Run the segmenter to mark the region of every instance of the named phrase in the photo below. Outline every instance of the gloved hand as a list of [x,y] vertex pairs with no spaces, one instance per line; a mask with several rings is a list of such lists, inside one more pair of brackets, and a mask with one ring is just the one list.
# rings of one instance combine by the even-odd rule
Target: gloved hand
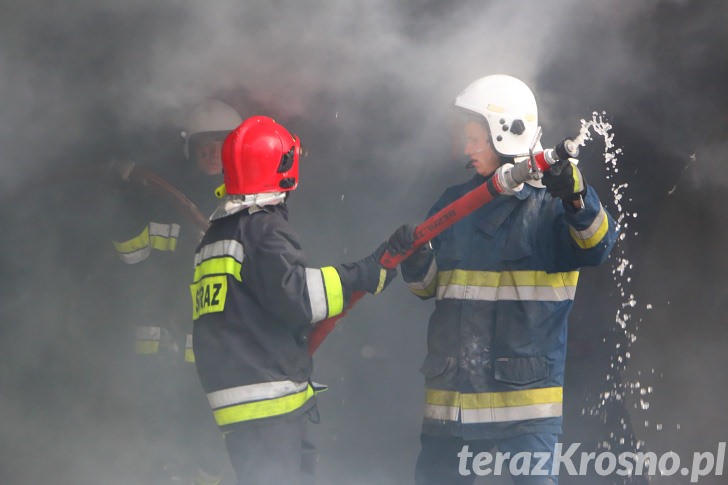
[[391,235],[386,244],[386,250],[393,255],[403,255],[412,248],[415,240],[415,230],[417,226],[414,224],[403,224]]
[[576,165],[570,158],[559,162],[552,166],[543,174],[542,181],[547,190],[552,197],[558,197],[565,201],[572,201],[584,196],[586,192],[587,184],[582,174]]
[[397,269],[387,269],[382,266],[379,261],[386,248],[387,243],[383,243],[369,256],[360,262],[365,269],[362,273],[363,287],[364,291],[374,294],[378,294],[388,286],[397,276]]
[[364,291],[374,294],[378,294],[392,282],[397,277],[397,271],[393,269],[389,270],[380,265],[379,261],[386,247],[386,242],[378,247],[376,251],[369,256],[359,261],[340,265],[336,267],[341,279],[348,297],[348,293],[352,291]]

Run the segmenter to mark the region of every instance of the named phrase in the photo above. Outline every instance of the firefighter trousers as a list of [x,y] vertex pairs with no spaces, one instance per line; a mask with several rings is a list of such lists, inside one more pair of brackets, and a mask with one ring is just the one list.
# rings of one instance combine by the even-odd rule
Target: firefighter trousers
[[315,481],[315,471],[316,451],[314,446],[307,438],[308,422],[318,415],[315,407],[303,415],[294,418],[278,420],[267,423],[255,424],[242,429],[225,433],[225,442],[232,465],[237,475],[238,485],[269,485],[273,484],[300,485],[313,485]]

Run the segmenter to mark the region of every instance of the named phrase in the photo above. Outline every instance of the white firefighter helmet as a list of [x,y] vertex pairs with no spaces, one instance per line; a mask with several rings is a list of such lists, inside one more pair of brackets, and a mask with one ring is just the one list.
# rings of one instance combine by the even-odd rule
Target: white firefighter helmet
[[190,144],[194,137],[203,134],[218,134],[224,137],[242,123],[243,120],[237,111],[229,105],[216,99],[206,99],[194,107],[188,115],[184,125],[184,129],[181,133],[184,140],[183,152],[186,158],[190,158]]
[[475,81],[468,86],[456,97],[455,106],[482,115],[487,121],[494,148],[501,156],[514,156],[528,154],[530,148],[534,141],[538,128],[537,106],[534,95],[528,86],[520,80],[511,76],[498,74],[486,76]]

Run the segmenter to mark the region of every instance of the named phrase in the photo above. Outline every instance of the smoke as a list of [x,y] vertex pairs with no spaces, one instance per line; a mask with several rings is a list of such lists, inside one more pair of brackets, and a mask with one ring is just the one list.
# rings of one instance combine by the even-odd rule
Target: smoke
[[[546,146],[577,132],[580,119],[606,109],[624,151],[622,176],[629,177],[644,240],[634,242],[636,251],[646,245],[664,196],[678,179],[689,154],[710,137],[719,146],[725,104],[724,3],[710,0],[509,1],[352,0],[333,2],[142,0],[57,2],[31,1],[3,3],[0,19],[0,186],[7,237],[3,239],[2,362],[4,428],[7,484],[50,479],[58,463],[73,463],[56,483],[93,483],[110,470],[118,474],[103,483],[123,482],[125,457],[112,466],[103,461],[117,449],[126,449],[124,426],[134,422],[134,416],[121,416],[101,428],[116,437],[102,439],[94,433],[106,416],[88,396],[98,374],[126,381],[74,322],[80,299],[85,313],[97,316],[109,311],[94,305],[94,295],[79,295],[77,290],[96,269],[86,256],[102,254],[103,217],[114,205],[86,174],[86,165],[102,166],[109,158],[136,148],[128,142],[164,127],[180,127],[185,111],[202,97],[217,96],[233,104],[245,116],[266,113],[300,134],[310,154],[301,164],[301,185],[291,199],[292,217],[313,265],[358,259],[369,253],[401,223],[419,221],[446,186],[469,176],[451,157],[451,103],[468,83],[485,74],[506,73],[520,77],[535,89]],[[417,446],[422,381],[416,371],[424,354],[426,322],[430,307],[407,294],[399,282],[386,294],[363,301],[317,354],[317,378],[333,386],[321,399],[323,423],[314,429],[321,452],[323,482],[398,483],[409,482]],[[586,163],[586,178],[608,199],[602,169]],[[611,318],[615,310],[593,296],[585,283],[578,298],[591,302]],[[35,468],[20,457],[49,454],[48,466]],[[115,392],[100,402],[116,401],[113,412],[123,414],[127,401]],[[92,339],[109,339],[117,334],[100,324]]]

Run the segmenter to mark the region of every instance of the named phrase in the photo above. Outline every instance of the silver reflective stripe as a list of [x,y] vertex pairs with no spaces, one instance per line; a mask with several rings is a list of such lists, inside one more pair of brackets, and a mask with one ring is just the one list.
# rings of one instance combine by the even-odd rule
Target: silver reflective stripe
[[439,420],[454,421],[459,421],[459,407],[445,406],[441,405],[427,404],[425,405],[424,416],[427,418]]
[[481,409],[462,409],[462,420],[463,424],[487,423],[514,421],[554,417],[558,417],[562,416],[562,403],[547,403],[543,404],[538,404],[522,406],[489,408]]
[[244,248],[240,242],[233,240],[222,240],[214,243],[203,246],[195,255],[194,265],[196,266],[208,259],[225,256],[230,256],[242,264],[244,257]]
[[320,269],[314,268],[305,268],[306,280],[312,316],[311,323],[320,321],[326,318],[328,314],[328,307],[322,273]]
[[192,334],[186,334],[186,349],[192,349],[193,347],[193,338]]
[[180,226],[177,224],[162,224],[153,222],[149,222],[149,236],[159,236],[167,238],[175,238],[175,239],[179,236]]
[[161,332],[161,327],[157,326],[138,326],[134,328],[135,340],[160,340]]
[[149,245],[141,249],[128,253],[117,253],[117,255],[123,263],[128,264],[136,264],[147,259],[150,255],[152,251],[152,247]]
[[308,382],[297,383],[292,381],[277,381],[236,387],[213,392],[207,394],[208,401],[212,409],[216,409],[233,405],[285,396],[306,390],[308,386]]
[[573,299],[576,291],[576,286],[551,287],[549,286],[510,286],[494,287],[476,286],[452,285],[439,286],[437,290],[437,300],[448,299],[492,301],[506,300],[509,301],[564,301]]
[[587,240],[594,236],[599,230],[603,223],[606,217],[606,214],[600,202],[599,212],[590,226],[585,229],[581,230],[576,229],[572,225],[573,232],[579,239],[583,240]]
[[433,257],[426,274],[421,281],[413,282],[407,282],[408,287],[413,290],[426,290],[431,283],[437,275],[438,268],[437,265],[436,258]]

